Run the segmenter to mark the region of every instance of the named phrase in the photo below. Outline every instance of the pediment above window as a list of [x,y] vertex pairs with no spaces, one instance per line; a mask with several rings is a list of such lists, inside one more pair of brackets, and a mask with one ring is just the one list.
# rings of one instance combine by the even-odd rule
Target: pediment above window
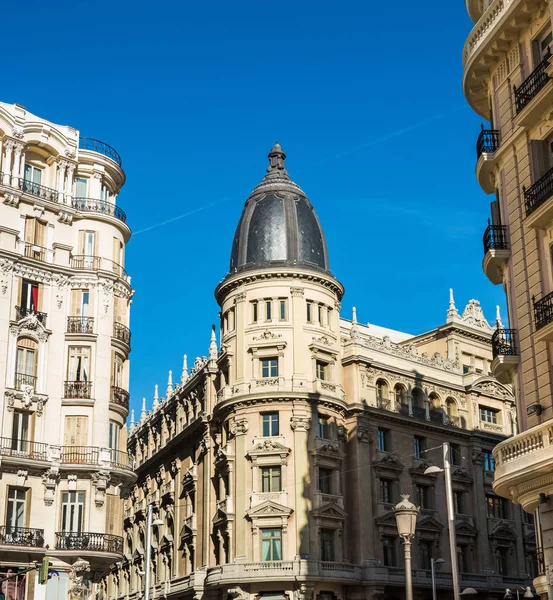
[[402,471],[404,467],[399,458],[397,454],[383,451],[378,451],[375,459],[372,464],[377,470],[385,470],[398,472]]
[[271,438],[266,438],[256,443],[245,455],[255,461],[260,457],[279,457],[279,459],[284,460],[291,453],[291,449],[285,446],[281,443]]
[[500,524],[494,531],[490,533],[490,537],[495,539],[512,540],[516,540],[517,536],[516,532],[508,526],[504,524]]
[[288,517],[292,514],[293,510],[290,508],[270,500],[268,500],[248,510],[245,514],[253,521],[262,518],[280,517],[288,519]]
[[432,517],[424,517],[419,521],[417,522],[416,529],[417,530],[428,532],[440,533],[444,527],[439,521]]
[[466,536],[475,537],[478,533],[477,529],[465,521],[460,523],[456,524],[456,532],[458,536]]
[[15,337],[26,336],[36,340],[38,342],[44,342],[49,338],[50,333],[43,324],[44,317],[42,317],[43,313],[30,313],[18,321],[17,324],[10,326],[10,333]]
[[343,521],[347,517],[347,513],[339,506],[333,502],[324,505],[320,508],[312,511],[313,515],[320,518],[329,519],[333,519]]

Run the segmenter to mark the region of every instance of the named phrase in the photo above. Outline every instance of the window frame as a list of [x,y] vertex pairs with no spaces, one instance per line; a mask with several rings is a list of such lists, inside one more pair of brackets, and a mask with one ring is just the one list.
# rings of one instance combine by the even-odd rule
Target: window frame
[[[261,413],[261,421],[262,437],[274,437],[280,435],[279,416],[279,411],[271,412]],[[265,432],[265,426],[267,426],[268,433]],[[275,422],[276,424],[276,434],[274,431]]]
[[333,495],[333,469],[325,466],[319,466],[317,476],[317,491],[323,494]]
[[316,379],[323,381],[326,381],[327,379],[329,364],[328,362],[318,359],[316,359],[315,364],[315,371]]
[[260,359],[260,374],[262,379],[274,378],[279,377],[279,365],[278,356],[268,356]]
[[329,440],[331,439],[330,434],[330,420],[329,416],[318,413],[317,416],[317,437],[321,439]]
[[[272,465],[268,466],[263,466],[259,467],[260,471],[261,493],[275,493],[283,491],[282,480],[282,467],[279,465]],[[273,489],[274,487],[278,489]]]
[[389,430],[379,427],[377,429],[377,447],[378,451],[384,452],[388,452],[387,448],[389,447],[388,440],[388,434]]
[[[27,519],[28,505],[27,500],[28,490],[19,486],[14,486],[8,485],[6,492],[6,529],[15,530],[21,529],[27,527]],[[11,497],[12,491],[15,498]],[[18,523],[19,519],[21,519],[21,523]]]
[[[260,546],[261,562],[277,562],[283,560],[282,555],[282,528],[274,527],[276,528],[261,528],[260,533],[260,538],[261,542]],[[269,558],[265,558],[264,549],[264,542],[269,542]],[[278,548],[277,550],[278,558],[275,558],[275,544],[277,544]],[[278,531],[278,535],[274,534]]]

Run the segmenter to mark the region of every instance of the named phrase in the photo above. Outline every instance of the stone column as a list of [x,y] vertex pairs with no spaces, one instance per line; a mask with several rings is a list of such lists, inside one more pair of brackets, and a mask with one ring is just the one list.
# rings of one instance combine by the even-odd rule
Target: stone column
[[65,174],[67,167],[67,162],[63,160],[58,162],[58,172],[57,170],[58,175],[57,182],[58,200],[66,203],[64,194],[65,182]]
[[103,176],[101,172],[94,172],[93,176],[90,180],[90,185],[89,196],[94,199],[101,199],[101,186],[102,176]]
[[407,394],[408,406],[408,412],[409,416],[413,417],[413,402],[412,389],[409,387]]
[[235,469],[236,479],[235,489],[242,491],[235,496],[235,520],[236,524],[235,547],[235,560],[240,561],[245,561],[248,557],[246,540],[247,536],[245,515],[247,508],[247,500],[250,496],[247,493],[246,484],[247,480],[246,475],[247,462],[245,457],[246,455],[246,433],[248,429],[248,421],[243,418],[236,418],[231,427],[231,432],[235,439],[235,447],[236,465]]
[[19,187],[19,181],[21,165],[21,155],[23,146],[15,141],[14,146],[14,154],[12,174],[11,183],[12,187]]
[[472,489],[472,514],[474,523],[474,527],[478,530],[479,534],[476,538],[477,562],[480,570],[490,570],[494,569],[493,555],[490,551],[487,524],[487,508],[485,496],[482,492],[485,488],[484,477],[482,466],[483,457],[482,450],[478,445],[471,448],[472,454],[473,474],[474,482]]
[[14,143],[13,140],[7,140],[4,144],[4,159],[2,165],[3,175],[3,179],[2,183],[5,185],[11,185],[12,161],[12,155]]
[[311,426],[311,417],[308,406],[302,402],[295,405],[291,419],[291,428],[294,432],[293,441],[294,479],[296,483],[294,503],[296,530],[295,534],[296,540],[295,546],[297,555],[310,555],[309,527],[309,514],[311,501],[308,495],[308,489],[305,482],[310,473],[310,464],[308,452],[308,433]]
[[[235,371],[235,383],[238,384],[242,383],[245,379],[245,363],[246,353],[245,342],[246,310],[247,306],[245,301],[246,299],[246,294],[243,291],[235,296],[236,326],[236,348]],[[231,380],[234,379],[230,375]]]
[[307,374],[303,372],[304,360],[304,353],[301,351],[304,344],[304,325],[306,318],[306,307],[304,297],[304,289],[299,287],[291,287],[291,309],[290,314],[293,327],[293,343],[290,349],[293,353],[292,389],[300,391],[307,391]]
[[73,191],[74,181],[74,176],[75,166],[73,163],[69,163],[67,167],[66,190],[65,195],[66,193],[66,204],[72,204],[72,199],[74,195]]

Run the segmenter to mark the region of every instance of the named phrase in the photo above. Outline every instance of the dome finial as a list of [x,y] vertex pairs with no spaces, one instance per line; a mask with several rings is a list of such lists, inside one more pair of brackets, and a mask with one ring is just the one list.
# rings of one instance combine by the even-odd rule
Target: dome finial
[[267,169],[267,174],[264,178],[270,178],[277,177],[290,179],[285,166],[286,155],[278,142],[276,142],[268,155],[270,165]]

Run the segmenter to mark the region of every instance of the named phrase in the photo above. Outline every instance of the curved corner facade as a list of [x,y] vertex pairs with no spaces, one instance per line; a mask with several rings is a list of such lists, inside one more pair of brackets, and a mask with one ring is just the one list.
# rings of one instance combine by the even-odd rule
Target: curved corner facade
[[494,0],[483,5],[467,0],[467,7],[475,25],[466,42],[463,53],[465,96],[475,111],[490,123],[477,136],[476,176],[484,192],[492,195],[490,220],[484,234],[483,270],[493,284],[502,284],[507,297],[509,328],[495,335],[493,374],[512,384],[517,402],[520,433],[498,445],[494,452],[497,467],[494,489],[500,495],[522,505],[525,511],[533,513],[539,526],[536,532],[540,562],[539,574],[534,581],[536,591],[544,598],[553,598],[553,588],[550,583],[553,566],[553,436],[552,368],[551,345],[553,337],[553,129],[551,114],[553,107],[552,21],[553,3],[535,0]]
[[125,180],[119,155],[109,145],[81,137],[76,129],[51,123],[26,111],[22,106],[0,103],[0,508],[0,578],[48,555],[57,576],[45,586],[38,587],[35,570],[19,578],[17,585],[22,586],[28,599],[55,592],[71,597],[92,588],[92,581],[102,575],[123,553],[121,492],[137,480],[126,452],[130,339],[129,312],[132,290],[125,266],[125,245],[131,233],[117,199]]

